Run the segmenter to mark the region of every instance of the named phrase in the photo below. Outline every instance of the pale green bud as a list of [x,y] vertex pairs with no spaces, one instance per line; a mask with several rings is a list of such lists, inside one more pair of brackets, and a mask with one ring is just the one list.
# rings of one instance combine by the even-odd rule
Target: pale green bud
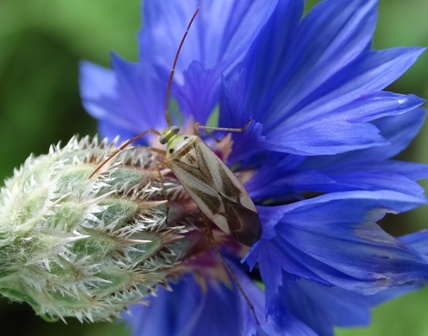
[[93,177],[88,178],[98,165],[116,149],[104,142],[90,141],[87,137],[80,141],[73,138],[64,148],[52,147],[48,155],[28,158],[22,167],[5,184],[0,193],[0,294],[13,300],[29,303],[38,314],[48,318],[75,316],[80,320],[105,320],[119,315],[126,305],[137,302],[154,291],[155,287],[183,271],[182,262],[192,242],[186,236],[192,228],[181,224],[186,222],[186,215],[167,203],[165,198],[179,200],[181,188],[170,179],[160,181],[153,154],[139,147],[123,151],[110,163]]

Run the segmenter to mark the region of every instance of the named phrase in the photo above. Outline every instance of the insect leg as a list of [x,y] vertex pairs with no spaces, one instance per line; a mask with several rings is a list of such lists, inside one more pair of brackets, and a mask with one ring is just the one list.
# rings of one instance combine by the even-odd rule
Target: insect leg
[[245,131],[252,120],[252,118],[250,118],[242,128],[230,128],[214,127],[202,125],[199,122],[195,122],[194,129],[194,134],[198,136],[200,136],[200,134],[199,129],[203,129],[206,133],[209,136],[217,142],[219,142],[222,140],[217,138],[209,131],[217,131],[230,132],[241,133]]
[[194,134],[200,137],[200,135],[199,128],[204,129],[206,134],[210,137],[215,141],[218,143],[221,142],[222,139],[220,139],[216,137],[210,132],[206,129],[208,128],[202,125],[197,122],[196,121],[194,128]]
[[[100,164],[99,164],[89,177],[90,180],[103,166],[104,166],[120,152],[127,147],[133,142],[148,133],[152,133],[156,135],[160,136],[159,132],[153,129],[149,129],[139,134],[128,140],[119,147],[111,156],[106,159]],[[159,149],[151,147],[144,147],[161,154],[165,154],[165,152]]]
[[240,284],[238,280],[234,274],[224,258],[218,249],[210,226],[210,221],[204,214],[203,217],[204,230],[208,241],[222,265],[229,275],[249,306],[252,313],[258,325],[260,324],[256,314],[255,309],[253,305]]
[[167,202],[166,203],[166,217],[165,215],[166,221],[167,226],[168,224],[168,219],[170,206],[167,197],[167,193],[165,188],[164,181],[160,168],[160,164],[165,165],[165,162],[161,163],[161,161],[158,161],[156,164],[156,168],[158,173],[162,188],[162,192],[163,196]]

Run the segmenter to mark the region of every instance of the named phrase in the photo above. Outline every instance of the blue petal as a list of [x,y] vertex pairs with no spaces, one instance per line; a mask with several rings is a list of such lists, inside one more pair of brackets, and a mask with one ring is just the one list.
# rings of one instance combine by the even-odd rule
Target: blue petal
[[272,300],[283,300],[285,305],[290,312],[315,330],[317,334],[325,336],[334,335],[334,327],[337,326],[345,327],[350,326],[361,326],[368,325],[370,321],[370,313],[369,309],[375,305],[373,296],[365,296],[335,287],[328,287],[315,282],[302,279],[289,279]]
[[[390,160],[389,161],[385,161],[378,163],[373,162],[373,166],[376,164],[377,169],[382,170],[388,172],[390,171],[406,177],[414,181],[426,178],[428,177],[428,165],[419,163]],[[366,166],[372,166],[369,164],[365,165],[360,165],[364,170]]]
[[428,229],[426,229],[421,231],[410,234],[400,237],[399,238],[402,242],[410,246],[416,250],[420,253],[426,255],[428,254]]
[[419,197],[422,202],[425,198],[423,189],[413,181],[428,177],[428,169],[426,165],[407,162],[393,161],[384,161],[390,156],[396,155],[402,148],[406,147],[421,126],[425,113],[424,109],[416,109],[399,116],[383,118],[376,122],[390,144],[382,147],[350,152],[341,155],[308,157],[288,155],[270,155],[262,161],[262,165],[258,168],[256,173],[250,181],[246,183],[246,187],[252,197],[260,204],[262,199],[272,199],[297,200],[302,198],[302,192],[329,192],[351,190],[392,190]]
[[293,73],[287,77],[291,81],[288,85],[295,89],[289,93],[291,97],[300,92],[312,92],[316,87],[318,83],[322,83],[339,71],[362,53],[371,41],[377,17],[377,0],[360,0],[352,1],[340,0],[338,1],[324,1],[310,11],[300,24],[289,49],[293,51],[286,63],[287,71]]
[[[376,99],[373,101],[373,92],[381,89],[397,78],[413,63],[423,50],[416,48],[409,48],[404,50],[400,49],[372,52],[366,54],[342,70],[328,81],[320,84],[320,90],[308,99],[309,104],[297,110],[292,106],[293,115],[287,116],[286,107],[278,106],[269,112],[282,118],[269,118],[269,114],[263,113],[263,119],[255,118],[257,120],[266,120],[264,124],[265,128],[263,133],[272,144],[277,143],[275,150],[304,155],[333,154],[385,144],[385,142],[379,133],[379,129],[371,124],[358,122],[358,120],[367,120],[373,118],[373,108],[378,108]],[[408,97],[405,102],[404,110],[407,111],[421,103],[420,99]],[[357,119],[352,120],[349,116],[358,108],[360,112],[356,115]],[[397,105],[396,114],[402,113],[401,107]],[[383,116],[385,112],[381,110],[377,117]],[[344,113],[345,108],[350,108],[351,111]],[[395,112],[393,110],[389,110],[390,115]],[[365,112],[369,115],[364,116],[361,112]],[[367,102],[367,107],[363,105]]]
[[[313,170],[324,175],[331,176],[335,174],[343,175],[343,179],[351,180],[353,174],[361,172],[365,174],[369,173],[380,174],[385,173],[385,177],[392,173],[408,179],[411,186],[415,181],[428,177],[428,165],[410,162],[391,160],[380,160],[379,162],[374,160],[367,162],[365,157],[359,153],[354,156],[350,152],[346,159],[346,155],[339,157],[325,157],[321,156],[316,159],[312,157],[307,158],[298,169],[311,172]],[[272,173],[280,175],[276,171],[282,171],[282,174],[287,174],[285,167],[275,167],[275,163],[272,163]],[[257,179],[258,183],[269,172],[261,170],[257,173],[264,174],[260,177],[256,174],[253,179]],[[251,179],[248,186],[254,181]],[[349,179],[345,176],[349,173]],[[377,185],[376,181],[372,181]],[[357,161],[359,158],[361,161]],[[389,187],[385,189],[391,189]]]
[[[233,134],[233,149],[230,155],[227,160],[227,164],[230,166],[236,163],[242,165],[247,159],[252,167],[258,164],[259,160],[254,160],[254,156],[260,154],[264,156],[266,152],[272,149],[272,147],[266,144],[265,138],[262,133],[263,131],[263,126],[261,123],[250,121],[249,125],[244,132],[236,137]],[[242,123],[240,127],[246,124]]]
[[[381,90],[403,74],[416,60],[425,49],[415,48],[399,48],[387,50],[366,52],[354,61],[343,68],[326,81],[318,83],[318,87],[312,94],[307,90],[302,91],[307,94],[306,104],[296,104],[294,100],[282,101],[285,97],[278,94],[278,99],[282,106],[278,105],[271,111],[283,110],[282,114],[269,120],[268,128],[274,130],[280,128],[282,123],[289,125],[288,118],[292,118],[292,121],[302,123],[315,117],[322,118],[328,118],[332,112],[341,111],[349,104],[363,104],[365,99],[371,105],[382,99],[391,99],[393,104],[396,100],[397,108],[403,103],[414,107],[423,102],[415,97],[409,96],[405,99],[398,96],[389,96],[385,92],[384,96],[372,96],[374,92]],[[357,119],[366,120],[359,114]],[[349,120],[349,115],[345,114],[345,120]],[[409,106],[404,104],[405,109],[409,111]],[[369,113],[373,109],[367,108]]]
[[234,284],[232,287],[213,281],[206,282],[206,287],[201,288],[201,283],[191,275],[186,275],[177,283],[171,285],[173,291],[169,291],[161,287],[157,287],[156,296],[142,300],[149,304],[146,306],[138,305],[130,306],[131,316],[124,315],[135,336],[146,335],[172,336],[177,335],[183,336],[198,335],[222,335],[225,329],[232,335],[284,335],[280,332],[276,333],[279,329],[277,325],[266,320],[263,313],[264,303],[264,294],[255,284],[252,280],[247,277],[237,265],[228,258],[228,263],[233,272],[255,309],[260,322],[258,326],[247,301],[244,300],[242,295]]
[[[352,1],[340,0],[338,1],[324,1],[310,11],[299,26],[287,48],[289,52],[285,55],[282,64],[276,68],[280,71],[276,79],[281,85],[278,89],[276,96],[269,105],[268,110],[281,110],[286,111],[282,117],[286,118],[315,100],[321,95],[314,95],[330,78],[339,72],[359,56],[371,41],[376,21],[377,14],[376,10],[377,0],[368,1],[362,0]],[[273,116],[267,128],[275,127],[279,116]]]
[[331,121],[319,119],[316,124],[291,124],[286,127],[282,126],[282,132],[271,136],[267,136],[266,145],[274,150],[301,155],[318,155],[335,154],[382,145],[387,143],[379,133],[379,130],[374,126],[370,124],[355,123],[342,120]]
[[[98,123],[98,132],[102,138],[107,138],[111,140],[118,138],[119,142],[120,143],[135,136],[135,133],[130,131],[126,128],[120,128],[115,124],[105,120],[101,119]],[[135,140],[134,144],[147,144],[147,139],[140,139],[136,141]]]
[[[398,174],[384,170],[373,170],[373,171],[361,169],[359,171],[356,166],[356,171],[350,172],[342,172],[338,171],[328,176],[336,182],[336,184],[330,191],[349,190],[369,190],[373,191],[380,190],[389,190],[417,197],[423,202],[425,198],[424,193],[424,189],[415,182],[406,177],[398,175]],[[322,190],[323,191],[329,191],[326,189]],[[428,173],[428,169],[426,169],[426,173]]]
[[[246,186],[251,196],[258,204],[262,204],[260,200],[266,199],[274,201],[275,199],[292,201],[304,198],[304,193],[328,193],[342,191],[364,190],[373,191],[389,190],[419,198],[421,202],[425,201],[424,189],[419,184],[404,176],[395,173],[379,170],[372,171],[362,169],[358,170],[356,166],[356,171],[349,171],[332,173],[328,174],[322,172],[312,171],[294,171],[282,176],[277,175],[275,169],[271,169],[271,174],[266,178],[268,172],[260,172],[264,175],[258,173]],[[425,167],[425,178],[428,174],[428,167]]]
[[288,312],[287,313],[286,306],[281,302],[275,299],[275,306],[273,301],[269,304],[270,308],[268,324],[270,325],[270,329],[264,334],[260,335],[261,336],[282,335],[280,336],[317,336],[318,334],[307,325],[297,318]]
[[424,103],[424,100],[414,95],[405,95],[383,91],[379,91],[356,99],[349,104],[342,107],[335,111],[335,113],[343,115],[343,117],[349,120],[362,121],[370,121],[388,116],[395,116],[406,113],[419,107]]
[[137,134],[149,128],[160,129],[166,128],[166,121],[164,117],[164,104],[166,93],[166,84],[161,81],[151,66],[145,63],[133,63],[125,61],[113,54],[112,59],[113,67],[117,77],[118,93],[120,97],[120,109],[114,112],[116,118],[122,122],[115,120],[116,126],[126,125],[129,130],[133,131]]
[[345,189],[339,185],[335,180],[320,172],[314,171],[291,171],[281,174],[282,169],[273,167],[269,170],[268,165],[266,165],[260,170],[256,174],[245,186],[253,200],[258,204],[263,204],[263,200],[270,200],[272,201],[279,200],[283,203],[303,199],[302,193],[307,192],[316,192],[337,191]]
[[200,285],[196,282],[192,276],[187,276],[177,284],[172,285],[172,291],[168,291],[160,286],[157,290],[156,297],[149,298],[149,306],[136,305],[130,308],[132,316],[126,319],[131,326],[133,336],[148,335],[170,336],[179,335],[218,335],[218,329],[212,326],[217,326],[237,335],[240,333],[240,318],[238,315],[238,308],[240,301],[238,292],[233,292],[221,285],[216,285],[208,284],[205,294],[201,292]]
[[172,95],[176,98],[179,103],[181,112],[184,120],[191,120],[196,121],[203,125],[205,125],[214,108],[218,101],[219,88],[221,75],[221,69],[218,67],[212,70],[207,70],[202,67],[204,66],[195,60],[184,73],[185,83],[185,87],[176,85],[176,86],[172,88]]
[[262,239],[253,247],[246,259],[252,268],[258,260],[262,277],[268,287],[278,288],[282,283],[282,269],[299,277],[365,294],[372,294],[388,288],[418,284],[428,279],[428,266],[425,259],[419,253],[385,233],[374,222],[383,217],[386,212],[406,211],[421,204],[417,198],[391,192],[350,192],[326,195],[280,207],[260,207],[259,211],[264,224]]
[[[254,137],[253,141],[264,142],[264,149],[303,155],[335,154],[387,144],[377,128],[368,121],[388,115],[396,115],[412,109],[421,104],[422,100],[414,96],[403,96],[378,92],[402,74],[413,63],[423,50],[419,48],[401,48],[376,52],[366,50],[373,32],[376,16],[375,6],[377,1],[349,1],[323,2],[296,27],[296,21],[289,25],[281,25],[286,8],[280,6],[257,37],[243,63],[241,71],[231,75],[224,83],[224,96],[219,122],[223,126],[240,126],[251,116],[263,125],[262,135],[266,138]],[[270,43],[273,38],[276,42]]]
[[166,88],[166,84],[162,84],[150,66],[146,64],[134,64],[125,61],[113,54],[112,59],[114,72],[86,62],[81,64],[81,93],[84,105],[88,112],[100,120],[103,126],[101,132],[103,136],[124,135],[128,136],[137,134],[149,128],[164,128],[166,124],[163,113]]
[[[226,101],[225,108],[236,102],[236,106],[231,106],[227,110],[220,112],[220,124],[223,126],[238,127],[246,122],[250,116],[264,112],[270,99],[274,98],[278,90],[276,82],[281,78],[278,73],[282,70],[285,57],[292,52],[289,47],[291,38],[293,37],[303,12],[303,1],[280,1],[277,6],[273,14],[258,35],[251,47],[243,64],[242,68],[237,69],[224,81],[223,86]],[[245,103],[241,107],[241,101]]]
[[284,287],[274,294],[268,294],[268,299],[269,305],[277,305],[276,301],[282,301],[287,310],[317,332],[318,335],[329,336],[334,336],[334,327],[348,327],[367,326],[370,322],[371,318],[370,309],[384,301],[389,300],[418,288],[403,288],[384,291],[374,295],[363,295],[335,287],[328,287],[315,282],[302,279],[296,279],[290,275],[284,274]]
[[178,60],[177,73],[177,81],[181,82],[182,72],[195,60],[199,62],[207,69],[212,69],[222,63],[224,68],[240,61],[255,35],[272,11],[277,1],[273,0],[264,0],[231,2],[226,0],[220,0],[203,3],[199,0],[180,1],[172,0],[159,1],[155,0],[145,0],[143,7],[143,20],[144,26],[140,33],[140,53],[141,61],[148,62],[169,72],[180,41],[192,16],[199,6],[200,11],[193,25],[190,30]]
[[[187,38],[179,56],[173,86],[178,102],[186,117],[191,113],[198,122],[205,123],[209,115],[212,111],[219,96],[221,73],[227,72],[243,58],[252,40],[271,13],[277,1],[271,0],[241,1],[237,2],[220,0],[203,3],[199,0],[183,1],[158,1],[149,0],[144,2],[143,18],[144,26],[140,34],[140,59],[155,66],[166,84],[170,70],[181,39],[185,31],[190,19],[197,8],[201,7],[200,11],[189,31]],[[197,69],[191,67],[195,62],[199,65]],[[200,98],[208,96],[206,102]],[[193,106],[188,106],[191,100]],[[215,24],[211,23],[215,17]],[[198,82],[192,82],[196,78]]]
[[116,89],[116,79],[115,74],[112,70],[104,68],[91,62],[84,61],[81,62],[79,67],[80,75],[79,86],[80,84],[80,93],[82,97],[82,103],[86,110],[95,118],[104,119],[109,117],[109,110],[114,109],[114,102],[111,107],[109,103],[115,99],[117,94]]
[[377,161],[381,158],[389,158],[399,154],[402,150],[406,149],[419,132],[423,125],[424,120],[426,116],[426,110],[421,107],[403,115],[399,115],[394,117],[384,118],[374,121],[374,123],[381,131],[384,138],[388,139],[390,146],[380,149],[371,148],[365,153],[367,162],[370,158],[377,157]]
[[[379,135],[379,127],[374,127],[369,124],[359,124],[389,116],[396,116],[408,113],[423,104],[424,100],[414,95],[404,95],[381,91],[359,97],[349,103],[330,110],[326,105],[321,105],[325,110],[319,108],[313,105],[311,109],[304,108],[297,114],[289,118],[286,122],[289,126],[285,126],[283,134],[269,136],[271,142],[280,141],[284,142],[286,137],[290,139],[286,142],[288,147],[302,147],[306,141],[308,146],[314,145],[314,150],[318,150],[318,143],[325,147],[324,142],[331,141],[336,139],[343,138],[343,145],[348,141],[351,145],[355,143],[355,148],[348,148],[344,146],[340,149],[346,151],[354,149],[358,149],[357,146],[364,147],[365,142],[370,145],[371,137],[374,145],[387,144]],[[360,128],[367,129],[367,132],[372,132],[367,141],[365,135],[359,131]],[[355,136],[350,137],[347,131],[352,132],[356,132]],[[325,154],[326,148],[322,148],[318,153]],[[341,127],[342,123],[347,127],[342,130]],[[307,155],[314,151],[309,148]],[[313,139],[307,140],[309,133]],[[360,144],[355,137],[361,138]],[[335,101],[339,101],[344,98],[340,96],[340,98]],[[341,142],[336,141],[338,145]]]
[[[264,204],[266,199],[271,203],[281,202],[288,203],[314,196],[314,193],[324,193],[341,191],[364,190],[376,191],[389,190],[420,198],[420,202],[425,202],[424,189],[414,181],[428,176],[428,166],[420,164],[395,161],[387,161],[353,162],[351,154],[347,155],[328,157],[308,157],[288,155],[272,154],[262,160],[253,177],[245,183],[245,187],[256,204]],[[359,155],[360,159],[365,160],[364,155]]]
[[[405,95],[382,91],[371,93],[366,95],[360,96],[347,104],[325,111],[314,106],[310,111],[304,109],[296,115],[291,117],[293,123],[309,124],[316,120],[320,119],[332,122],[337,119],[346,121],[359,122],[367,122],[384,117],[401,115],[411,111],[422,105],[424,100],[414,95]],[[342,98],[336,99],[337,102]]]
[[344,169],[344,166],[365,166],[382,164],[383,160],[388,159],[398,154],[409,145],[421,128],[426,114],[425,110],[420,107],[402,115],[398,115],[393,117],[382,118],[374,122],[381,131],[383,137],[389,141],[386,146],[375,147],[334,156],[319,156],[312,158],[308,158],[304,167],[316,168],[317,167],[334,167],[337,169]]

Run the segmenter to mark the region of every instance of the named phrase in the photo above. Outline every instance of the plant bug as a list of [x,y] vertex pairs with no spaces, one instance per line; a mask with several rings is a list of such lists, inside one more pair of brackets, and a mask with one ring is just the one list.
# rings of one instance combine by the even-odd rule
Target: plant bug
[[233,236],[236,240],[245,245],[252,246],[261,237],[261,222],[255,206],[245,188],[237,177],[200,137],[198,129],[205,129],[232,132],[244,132],[249,122],[242,128],[228,128],[208,127],[195,124],[194,129],[194,134],[179,134],[179,127],[172,124],[168,109],[172,82],[179,54],[191,26],[199,11],[199,7],[192,17],[182,38],[175,56],[168,83],[166,99],[165,116],[168,126],[162,133],[152,129],[147,130],[137,135],[124,143],[108,158],[96,168],[91,177],[119,152],[141,137],[148,133],[158,134],[160,143],[166,146],[166,150],[150,147],[146,147],[164,156],[167,160],[161,164],[170,169],[205,216],[214,223],[223,231]]

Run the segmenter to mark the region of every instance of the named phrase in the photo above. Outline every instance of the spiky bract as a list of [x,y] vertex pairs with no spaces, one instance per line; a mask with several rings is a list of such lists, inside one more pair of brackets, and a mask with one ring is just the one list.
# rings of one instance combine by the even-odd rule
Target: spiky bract
[[[167,210],[165,196],[176,188],[173,182],[159,181],[159,173],[154,167],[153,153],[141,148],[134,148],[120,153],[111,165],[91,178],[90,173],[117,147],[95,140],[73,138],[64,148],[52,147],[48,155],[28,158],[22,167],[5,184],[0,193],[0,294],[16,301],[24,301],[31,305],[37,313],[50,319],[75,316],[80,320],[104,320],[117,316],[126,305],[139,301],[152,292],[158,284],[166,284],[166,279],[173,277],[191,242],[185,235],[190,229],[176,222],[177,212],[173,209]],[[174,214],[167,220],[166,213]]]

